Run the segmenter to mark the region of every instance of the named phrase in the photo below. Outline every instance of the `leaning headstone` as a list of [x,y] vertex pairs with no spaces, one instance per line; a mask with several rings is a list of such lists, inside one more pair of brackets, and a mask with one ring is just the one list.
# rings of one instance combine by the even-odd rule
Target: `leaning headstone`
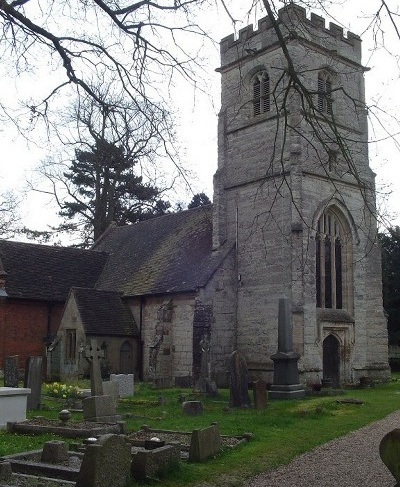
[[4,366],[4,387],[18,387],[18,355],[10,356],[5,357]]
[[118,383],[119,397],[134,396],[134,374],[110,374],[110,381]]
[[209,427],[206,428],[193,430],[191,437],[191,442],[189,452],[189,461],[194,462],[200,462],[204,461],[211,456],[219,452],[221,445],[221,438],[219,432],[219,428],[217,422]]
[[246,362],[243,356],[238,351],[234,351],[230,356],[229,362],[230,384],[230,396],[229,405],[232,407],[249,407],[251,403],[248,391],[248,371]]
[[85,352],[85,357],[89,363],[90,374],[91,390],[92,396],[99,395],[103,395],[103,383],[101,375],[100,360],[102,358],[104,358],[104,350],[103,350],[97,346],[97,339],[90,339],[89,343],[86,347]]
[[123,436],[109,434],[100,437],[96,443],[87,445],[84,455],[76,484],[76,487],[126,487],[129,481],[131,461],[131,448]]
[[392,474],[398,484],[400,483],[400,429],[394,429],[388,433],[384,436],[380,443],[379,449],[379,453],[381,458],[383,462]]
[[184,401],[182,404],[182,410],[183,414],[188,415],[194,416],[201,415],[203,412],[203,405],[201,401]]
[[267,403],[266,382],[262,380],[258,380],[253,382],[253,391],[254,407],[259,410],[265,409]]
[[69,464],[69,457],[68,446],[66,442],[62,441],[58,441],[54,440],[55,441],[48,441],[44,444],[43,449],[41,455],[41,462],[55,464]]
[[27,359],[25,373],[24,387],[31,389],[31,393],[28,395],[27,402],[27,409],[30,410],[39,409],[41,402],[42,374],[42,356],[32,356]]
[[132,454],[131,475],[134,479],[140,482],[145,482],[158,476],[160,473],[171,470],[173,467],[178,465],[181,457],[180,445],[178,444],[169,444],[153,449],[139,449]]

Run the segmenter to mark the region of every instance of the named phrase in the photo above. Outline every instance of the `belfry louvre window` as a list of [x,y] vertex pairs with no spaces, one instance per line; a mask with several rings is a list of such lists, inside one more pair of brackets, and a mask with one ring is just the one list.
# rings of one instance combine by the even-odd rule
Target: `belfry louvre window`
[[320,73],[318,76],[318,96],[317,105],[318,111],[323,112],[328,114],[332,114],[332,84],[330,79],[327,75]]
[[253,81],[253,112],[254,116],[270,111],[270,81],[268,73],[266,71],[262,71],[256,75]]
[[318,223],[316,239],[316,297],[317,307],[322,308],[328,308],[341,309],[344,307],[343,298],[343,291],[344,267],[343,263],[344,257],[344,234],[342,226],[338,218],[333,212],[328,210],[323,214]]

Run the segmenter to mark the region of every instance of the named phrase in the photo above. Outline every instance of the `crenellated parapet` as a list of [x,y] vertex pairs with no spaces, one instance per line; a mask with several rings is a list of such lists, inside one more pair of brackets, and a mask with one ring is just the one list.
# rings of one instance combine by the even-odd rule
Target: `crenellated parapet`
[[[307,17],[306,9],[295,4],[291,4],[279,10],[278,15],[279,25],[285,40],[294,38],[315,44],[324,49],[346,58],[357,64],[361,64],[361,38],[350,31],[345,35],[343,28],[332,22],[327,23],[326,19],[314,13]],[[268,16],[258,20],[256,31],[251,24],[240,30],[237,37],[233,34],[222,39],[220,46],[222,67],[264,49],[272,47],[279,42],[271,20]]]

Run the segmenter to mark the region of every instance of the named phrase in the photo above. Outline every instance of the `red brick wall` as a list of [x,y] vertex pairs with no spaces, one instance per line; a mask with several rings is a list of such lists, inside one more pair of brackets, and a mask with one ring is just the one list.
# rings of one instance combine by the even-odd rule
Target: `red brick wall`
[[19,355],[18,364],[20,369],[24,368],[26,360],[31,355],[41,355],[45,360],[45,351],[49,312],[50,314],[50,334],[54,336],[58,328],[64,305],[64,303],[50,303],[42,301],[18,300],[5,299],[0,301],[0,368],[4,369],[4,357],[11,355]]

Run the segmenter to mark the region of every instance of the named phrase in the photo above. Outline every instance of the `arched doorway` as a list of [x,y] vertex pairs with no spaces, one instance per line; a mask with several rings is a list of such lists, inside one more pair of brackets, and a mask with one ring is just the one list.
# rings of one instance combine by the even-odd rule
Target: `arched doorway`
[[340,383],[340,344],[338,339],[333,335],[328,335],[323,342],[323,380],[331,380],[333,387],[338,387]]
[[120,351],[120,368],[119,372],[122,374],[126,374],[133,373],[133,348],[129,341],[125,341],[121,346]]

